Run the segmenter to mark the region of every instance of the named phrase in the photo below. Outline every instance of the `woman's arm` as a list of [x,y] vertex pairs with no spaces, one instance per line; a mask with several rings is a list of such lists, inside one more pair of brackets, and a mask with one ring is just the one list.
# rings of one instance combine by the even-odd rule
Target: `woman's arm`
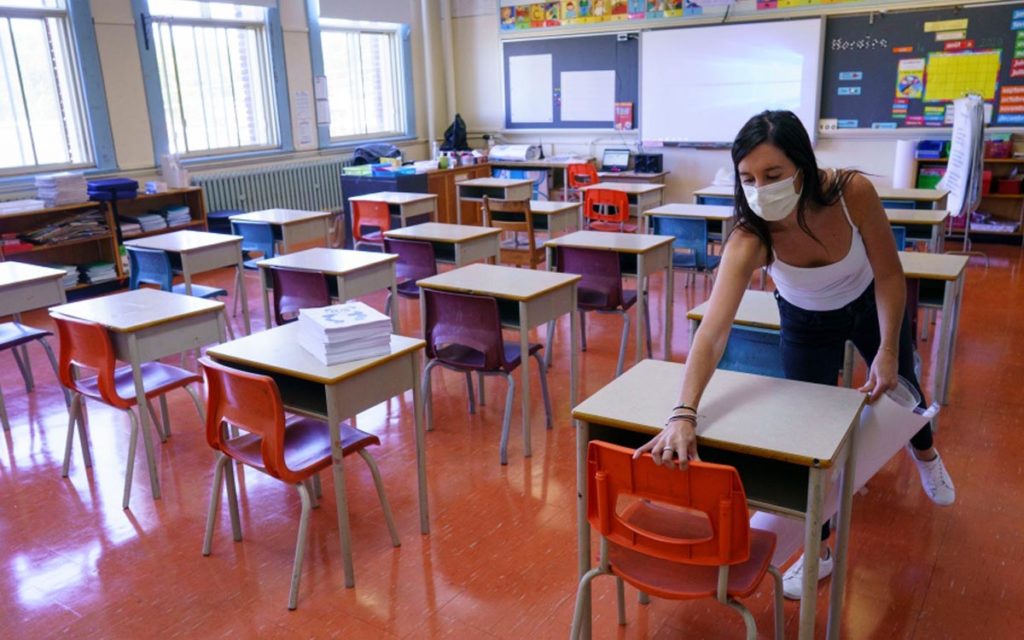
[[766,263],[766,250],[759,238],[738,228],[730,237],[723,252],[723,256],[708,304],[707,311],[696,333],[688,356],[678,404],[661,433],[637,450],[634,458],[649,450],[657,464],[670,464],[676,455],[680,468],[685,468],[688,459],[697,459],[695,428],[696,424],[696,409],[709,380],[723,354],[737,310],[754,271]]
[[849,183],[844,194],[852,217],[862,236],[874,277],[876,302],[881,340],[879,349],[870,366],[867,382],[859,389],[869,393],[869,402],[873,402],[883,393],[895,387],[897,383],[899,334],[906,303],[906,283],[890,224],[880,200],[872,184],[864,176],[856,175]]

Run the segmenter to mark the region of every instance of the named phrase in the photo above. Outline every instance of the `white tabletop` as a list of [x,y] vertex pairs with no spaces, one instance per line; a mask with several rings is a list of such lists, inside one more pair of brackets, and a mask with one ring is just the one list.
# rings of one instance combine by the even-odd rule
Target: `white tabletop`
[[602,181],[593,185],[584,186],[579,188],[579,191],[586,191],[592,189],[604,189],[622,192],[632,195],[644,194],[664,190],[666,185],[662,184],[627,182]]
[[921,252],[910,252],[900,251],[899,257],[905,276],[911,278],[953,281],[960,277],[967,265],[969,257],[961,255],[938,254]]
[[438,198],[437,194],[381,191],[374,193],[355,196],[348,198],[351,201],[361,201],[382,202],[392,205],[412,204],[431,200],[435,200]]
[[185,253],[226,244],[239,243],[244,239],[240,236],[189,230],[182,230],[143,238],[125,241],[123,244],[127,246],[159,250],[177,253]]
[[385,236],[389,238],[435,242],[456,243],[465,242],[483,237],[501,234],[501,229],[480,226],[430,222],[394,229],[384,232]]
[[0,289],[11,286],[25,284],[35,281],[54,279],[62,279],[66,273],[62,270],[14,261],[0,262]]
[[[751,290],[747,289],[744,293],[736,315],[732,324],[775,330],[780,330],[780,317],[776,300],[771,292]],[[707,311],[708,302],[706,301],[688,311],[687,318],[693,320],[702,320]]]
[[439,290],[492,296],[508,300],[527,301],[559,288],[575,283],[581,279],[580,275],[475,263],[417,281],[419,287]]
[[486,188],[507,188],[527,185],[531,185],[534,181],[527,179],[513,179],[491,178],[476,178],[457,182],[456,186],[460,187],[464,186],[468,186]]
[[147,288],[143,288],[51,307],[51,312],[100,324],[110,330],[121,333],[130,333],[161,324],[202,314],[223,310],[225,304],[221,302]]
[[291,269],[319,272],[329,275],[343,275],[380,264],[397,261],[398,257],[396,254],[317,247],[258,261],[256,265],[262,268],[280,267]]
[[231,220],[247,222],[263,222],[278,225],[284,225],[296,223],[314,219],[330,217],[331,212],[283,209],[270,209],[236,215],[229,218]]
[[570,233],[550,240],[545,243],[545,247],[569,246],[570,247],[609,250],[624,253],[643,253],[674,242],[674,236],[591,231],[586,230]]
[[885,209],[886,216],[891,224],[937,225],[942,225],[949,216],[949,211],[942,209]]
[[577,211],[581,205],[581,202],[567,201],[530,200],[530,205],[531,213],[545,215],[555,214],[570,211]]
[[732,218],[734,212],[732,207],[720,205],[710,205],[671,203],[643,211],[643,215],[648,216],[699,218],[710,220],[727,220]]

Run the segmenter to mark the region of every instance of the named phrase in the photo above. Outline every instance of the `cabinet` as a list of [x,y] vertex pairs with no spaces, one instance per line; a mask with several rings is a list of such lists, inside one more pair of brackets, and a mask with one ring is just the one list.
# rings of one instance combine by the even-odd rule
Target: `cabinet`
[[[451,169],[432,171],[428,173],[428,192],[438,195],[438,222],[449,223],[453,224],[457,223],[457,194],[456,183],[466,180],[491,176],[491,165],[485,164],[455,167]],[[480,203],[465,201],[462,206],[462,223],[468,225],[482,225],[482,217]]]
[[[971,221],[971,237],[980,235],[1003,236],[1021,239],[1024,243],[1024,194],[1019,189],[1014,193],[1000,193],[999,181],[1014,175],[1024,175],[1024,158],[984,158],[983,163],[983,170],[991,173],[991,180],[986,182],[988,186],[983,186],[983,193],[977,211],[991,215],[987,222]],[[914,173],[918,178],[918,186],[922,186],[921,179],[930,174],[935,175],[945,171],[948,158],[939,159],[917,159]]]
[[134,199],[114,201],[107,203],[119,224],[123,221],[124,217],[144,214],[149,211],[175,205],[183,205],[188,207],[191,221],[183,225],[171,226],[146,232],[125,234],[118,233],[121,240],[125,240],[150,236],[177,230],[189,229],[200,231],[207,231],[207,221],[202,187],[187,187],[154,194],[145,194],[141,193]]

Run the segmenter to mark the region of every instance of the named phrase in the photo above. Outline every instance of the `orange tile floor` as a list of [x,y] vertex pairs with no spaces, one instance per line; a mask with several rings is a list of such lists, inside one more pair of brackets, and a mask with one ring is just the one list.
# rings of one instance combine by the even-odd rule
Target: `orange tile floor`
[[[243,543],[232,542],[226,510],[222,509],[211,557],[199,554],[214,464],[194,409],[182,391],[172,393],[173,437],[157,449],[163,499],[153,500],[140,450],[130,512],[119,508],[129,425],[124,415],[93,403],[88,408],[94,467],[87,472],[76,447],[69,479],[59,477],[67,417],[58,387],[39,347],[31,348],[38,389],[27,395],[10,354],[0,354],[0,377],[13,425],[0,449],[0,637],[142,638],[157,637],[564,638],[568,632],[576,588],[574,433],[569,421],[567,355],[558,348],[551,377],[556,419],[553,431],[544,431],[538,387],[533,394],[533,458],[522,458],[517,398],[507,468],[497,463],[504,386],[499,379],[488,380],[488,404],[468,416],[463,378],[448,372],[435,373],[435,430],[427,436],[431,534],[419,534],[410,395],[359,415],[358,425],[381,436],[377,457],[403,542],[392,549],[368,471],[360,462],[346,466],[357,587],[344,589],[330,474],[324,474],[322,508],[314,512],[297,611],[285,609],[300,505],[296,491],[250,470],[240,476]],[[969,267],[949,405],[943,409],[937,441],[958,488],[957,505],[938,509],[922,493],[913,464],[902,454],[893,459],[855,500],[847,600],[842,622],[843,638],[1015,638],[1024,626],[1024,468],[1020,453],[1024,438],[1024,293],[1021,248],[983,245],[993,260],[988,270],[975,258]],[[742,623],[736,613],[712,601],[636,603],[635,591],[628,594],[628,625],[616,626],[613,580],[602,579],[595,586],[595,638],[727,638],[742,636]],[[590,350],[582,357],[582,391],[586,397],[612,379],[621,325],[617,316],[588,317]],[[708,296],[703,280],[688,289],[677,280],[673,358],[683,360],[687,351],[686,310]],[[765,638],[771,630],[771,580],[747,601]],[[653,282],[655,352],[660,354],[662,283]],[[400,309],[407,334],[419,329],[417,305],[404,299]],[[256,279],[247,275],[255,330],[262,326]],[[798,604],[786,602],[786,635],[795,638]],[[824,635],[827,595],[819,599],[819,634]],[[927,385],[933,340],[922,343]],[[227,271],[198,280],[231,286]],[[50,324],[45,313],[33,312],[25,320],[38,326]],[[380,309],[383,295],[366,298]]]

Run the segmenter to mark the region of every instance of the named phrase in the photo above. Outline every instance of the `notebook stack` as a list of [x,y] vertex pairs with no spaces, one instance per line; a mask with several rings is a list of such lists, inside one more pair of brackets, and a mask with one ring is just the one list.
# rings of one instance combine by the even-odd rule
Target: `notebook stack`
[[35,179],[38,199],[43,200],[47,207],[54,207],[85,202],[89,200],[88,188],[84,175],[78,172],[64,172],[54,174],[38,176]]
[[82,273],[82,281],[93,284],[110,280],[117,279],[117,274],[115,264],[108,262],[95,262],[81,265],[77,269]]
[[174,227],[186,225],[192,222],[189,207],[180,205],[164,207],[160,212],[165,218],[168,227]]
[[[157,213],[151,212],[135,215],[121,215],[120,218],[125,221],[138,224],[141,228],[142,233],[164,229],[168,226],[167,222],[163,216]],[[121,231],[124,233],[123,226]]]
[[381,356],[390,353],[391,318],[360,302],[349,302],[340,305],[300,310],[298,322],[300,345],[325,365],[333,365],[351,361]]
[[105,217],[100,211],[90,211],[30,230],[19,234],[21,239],[35,245],[60,243],[88,238],[109,233]]
[[76,265],[54,264],[45,264],[44,266],[64,271],[64,275],[62,279],[62,285],[65,290],[75,286],[79,283],[80,277],[79,267]]

